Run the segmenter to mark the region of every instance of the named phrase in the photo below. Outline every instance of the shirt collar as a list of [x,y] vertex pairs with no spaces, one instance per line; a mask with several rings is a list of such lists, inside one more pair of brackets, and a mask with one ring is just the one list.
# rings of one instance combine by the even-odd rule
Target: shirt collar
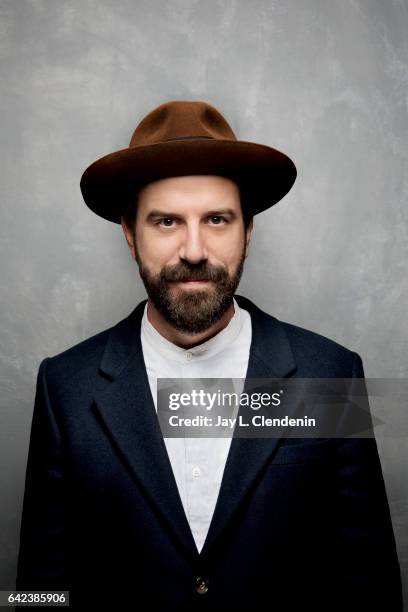
[[186,362],[187,353],[192,353],[192,361],[196,361],[212,357],[231,344],[239,334],[242,328],[242,318],[239,305],[233,297],[234,314],[227,326],[210,339],[194,347],[187,349],[178,346],[168,340],[158,332],[148,319],[147,312],[148,302],[146,302],[141,323],[141,333],[144,341],[149,343],[152,348],[170,359],[184,363]]

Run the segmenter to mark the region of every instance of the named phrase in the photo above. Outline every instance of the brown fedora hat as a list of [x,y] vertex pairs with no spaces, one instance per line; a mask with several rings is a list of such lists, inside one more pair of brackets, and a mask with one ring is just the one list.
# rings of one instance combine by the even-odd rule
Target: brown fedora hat
[[296,168],[291,159],[281,152],[269,146],[238,140],[228,123],[218,110],[204,101],[170,101],[155,108],[138,124],[132,136],[129,147],[104,156],[93,163],[83,173],[80,184],[82,195],[88,207],[98,215],[118,224],[125,209],[135,198],[138,191],[149,182],[165,178],[186,175],[219,175],[234,180],[240,188],[245,206],[249,206],[252,214],[256,214],[272,206],[287,194],[296,179]]

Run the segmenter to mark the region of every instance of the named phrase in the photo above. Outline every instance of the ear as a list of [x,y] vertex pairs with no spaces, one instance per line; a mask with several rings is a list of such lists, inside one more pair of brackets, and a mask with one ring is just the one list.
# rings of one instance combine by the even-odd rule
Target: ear
[[124,234],[130,250],[132,255],[133,259],[136,259],[135,248],[134,236],[132,228],[129,227],[126,223],[123,217],[121,217],[121,223]]
[[246,243],[245,258],[248,256],[249,252],[249,245],[253,229],[253,218],[252,218],[246,230]]

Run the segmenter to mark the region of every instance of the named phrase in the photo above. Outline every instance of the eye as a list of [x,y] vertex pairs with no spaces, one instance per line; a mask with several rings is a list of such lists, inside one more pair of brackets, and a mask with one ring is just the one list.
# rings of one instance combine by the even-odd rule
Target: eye
[[210,217],[209,218],[213,220],[216,219],[221,220],[224,222],[222,223],[213,223],[216,225],[222,225],[226,223],[227,222],[225,218],[225,217],[218,215],[214,215]]
[[[163,222],[168,221],[173,222],[173,219],[171,218],[164,218],[160,219],[157,223],[157,225],[161,225],[162,223]],[[163,226],[166,227],[171,227],[171,225],[164,224]]]

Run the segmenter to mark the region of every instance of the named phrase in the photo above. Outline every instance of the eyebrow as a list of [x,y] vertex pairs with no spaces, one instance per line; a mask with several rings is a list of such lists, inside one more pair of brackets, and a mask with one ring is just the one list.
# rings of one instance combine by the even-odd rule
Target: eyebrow
[[[152,220],[158,217],[166,217],[164,218],[171,217],[180,218],[180,215],[157,209],[152,209],[154,210],[150,211],[146,218],[146,222]],[[234,210],[230,208],[217,208],[206,212],[205,215],[207,216],[214,215],[219,215],[223,214],[230,215],[235,218],[236,214]]]

